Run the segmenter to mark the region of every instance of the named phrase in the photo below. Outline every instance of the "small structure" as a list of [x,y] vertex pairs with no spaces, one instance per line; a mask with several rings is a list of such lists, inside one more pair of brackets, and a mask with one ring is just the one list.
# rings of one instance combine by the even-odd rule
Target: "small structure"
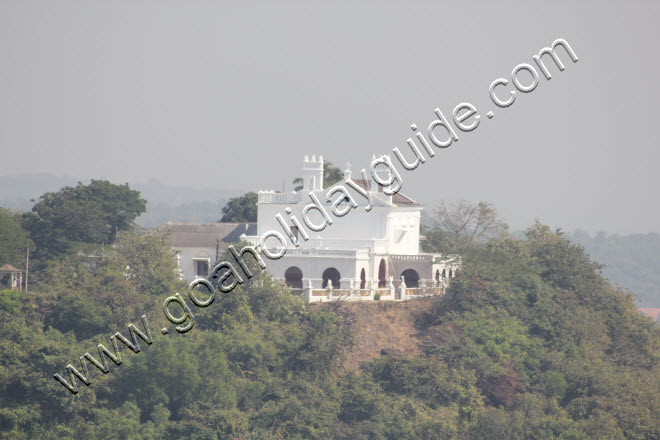
[[169,222],[157,229],[156,233],[165,235],[168,243],[177,254],[179,269],[179,277],[183,280],[189,282],[198,277],[206,277],[218,257],[219,253],[224,251],[230,244],[240,242],[241,234],[254,234],[256,230],[256,223],[179,223]]
[[0,269],[0,289],[19,290],[21,292],[23,284],[23,270],[18,269],[8,264],[4,264]]

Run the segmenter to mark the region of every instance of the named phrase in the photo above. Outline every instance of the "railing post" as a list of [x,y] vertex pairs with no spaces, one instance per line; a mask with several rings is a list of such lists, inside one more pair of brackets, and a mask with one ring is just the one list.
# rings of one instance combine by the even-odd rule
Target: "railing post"
[[389,279],[389,284],[390,294],[394,300],[395,299],[396,299],[395,291],[395,287],[393,283],[393,276],[390,276]]
[[426,295],[426,281],[425,279],[421,279],[421,285],[422,295]]
[[312,283],[311,278],[308,278],[308,281],[307,288],[304,289],[304,294],[307,299],[308,302],[312,302],[312,297],[313,287]]
[[400,296],[401,300],[405,300],[406,291],[406,287],[404,277],[402,274],[401,279],[401,283],[399,287],[400,291]]
[[354,296],[355,292],[355,279],[351,279],[350,282],[349,292],[349,296]]

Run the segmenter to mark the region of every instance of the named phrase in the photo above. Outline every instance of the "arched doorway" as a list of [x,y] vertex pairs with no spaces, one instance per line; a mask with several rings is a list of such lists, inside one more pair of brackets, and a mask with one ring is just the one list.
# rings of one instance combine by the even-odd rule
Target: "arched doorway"
[[363,267],[360,274],[360,289],[365,289],[366,287],[366,275],[365,270]]
[[440,284],[440,273],[438,269],[437,269],[435,274],[435,278],[436,286],[439,286]]
[[380,261],[378,273],[378,286],[379,288],[383,288],[387,286],[386,273],[386,264],[384,259],[381,259]]
[[336,289],[340,287],[340,280],[341,276],[339,272],[336,268],[332,267],[323,271],[322,278],[322,288],[328,288],[328,280],[332,280],[332,287]]
[[452,278],[453,277],[453,273],[452,269],[449,269],[449,278]]
[[303,275],[301,269],[295,266],[293,266],[288,268],[285,272],[284,276],[286,285],[292,288],[298,289],[302,289],[303,285],[302,281]]
[[407,269],[402,272],[401,276],[403,276],[406,287],[411,288],[415,288],[419,287],[419,275],[415,270],[411,269]]

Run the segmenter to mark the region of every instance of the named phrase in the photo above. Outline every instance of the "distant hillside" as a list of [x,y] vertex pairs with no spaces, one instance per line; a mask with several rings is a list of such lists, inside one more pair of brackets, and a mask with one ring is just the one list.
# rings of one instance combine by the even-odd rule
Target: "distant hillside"
[[566,238],[583,246],[592,259],[604,265],[603,273],[611,282],[625,287],[638,295],[640,307],[660,307],[660,234],[654,233],[625,235],[608,235],[602,231],[593,237],[584,231],[578,230],[571,234],[566,234]]
[[69,176],[58,176],[47,173],[38,173],[36,174],[22,174],[14,176],[0,176],[0,205],[13,210],[24,211],[28,210],[34,205],[30,200],[37,197],[46,192],[55,191],[67,185],[75,185],[77,180]]

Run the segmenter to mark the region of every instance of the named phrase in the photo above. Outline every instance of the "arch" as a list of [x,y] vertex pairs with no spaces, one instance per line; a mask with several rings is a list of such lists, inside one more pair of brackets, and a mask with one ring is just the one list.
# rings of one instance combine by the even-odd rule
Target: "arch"
[[439,269],[436,269],[435,276],[436,287],[437,286],[439,286],[440,282],[440,274]]
[[452,269],[449,269],[449,278],[452,278],[453,277],[453,273]]
[[328,288],[328,280],[332,280],[332,285],[334,289],[340,288],[340,280],[341,276],[339,271],[333,267],[325,269],[322,275],[322,288]]
[[366,275],[365,270],[363,267],[360,273],[360,289],[365,289],[366,287]]
[[292,266],[285,270],[284,276],[286,285],[292,288],[299,289],[303,289],[302,277],[303,279],[303,274],[300,268],[296,266]]
[[386,274],[387,274],[385,259],[381,259],[379,264],[378,277],[378,286],[379,288],[383,288],[387,286]]
[[407,269],[402,272],[401,276],[403,276],[406,287],[411,288],[415,288],[419,287],[419,274],[413,269]]
[[445,279],[446,279],[446,269],[443,269],[442,274],[442,278]]

